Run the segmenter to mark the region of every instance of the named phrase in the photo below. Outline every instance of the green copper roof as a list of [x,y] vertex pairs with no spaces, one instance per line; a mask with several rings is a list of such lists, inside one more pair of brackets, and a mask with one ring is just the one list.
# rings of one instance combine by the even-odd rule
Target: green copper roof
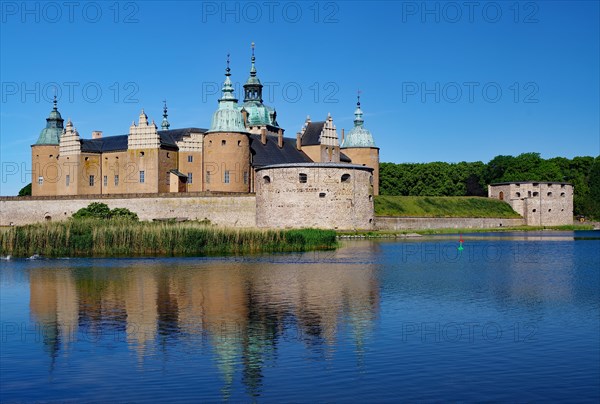
[[226,78],[222,90],[222,96],[219,100],[219,106],[216,112],[214,113],[211,126],[209,132],[247,132],[244,126],[243,119],[235,98],[232,91],[234,91],[230,77],[229,58],[228,54],[226,73],[225,74]]
[[163,119],[161,125],[161,129],[164,130],[168,130],[170,126],[170,122],[169,124],[167,117],[168,118],[167,110],[166,99],[164,102],[163,115]]
[[376,147],[372,134],[363,125],[364,122],[363,117],[363,113],[360,107],[360,96],[358,96],[357,107],[354,113],[355,114],[354,127],[346,134],[341,146],[341,148],[350,148],[352,147],[359,148]]
[[47,123],[45,128],[41,132],[35,145],[59,145],[60,140],[63,130],[63,125],[64,121],[62,118],[60,113],[57,108],[57,101],[55,96],[53,102],[54,106],[47,119],[46,118]]

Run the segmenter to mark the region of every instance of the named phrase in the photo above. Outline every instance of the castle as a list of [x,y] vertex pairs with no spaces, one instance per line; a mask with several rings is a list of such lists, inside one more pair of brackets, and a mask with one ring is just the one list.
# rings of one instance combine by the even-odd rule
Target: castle
[[[312,122],[309,116],[295,138],[284,137],[284,129],[278,124],[276,109],[263,104],[262,85],[255,66],[254,44],[252,44],[250,75],[243,87],[244,97],[242,104],[235,98],[228,55],[222,92],[209,129],[196,127],[171,129],[165,102],[160,131],[142,110],[137,121],[131,124],[128,134],[104,137],[100,131],[93,131],[91,139],[82,138],[69,118],[66,126],[54,99],[54,106],[36,143],[32,145],[32,196],[129,195],[140,194],[191,193],[257,193],[258,208],[273,210],[284,216],[292,208],[315,210],[316,203],[321,205],[317,210],[332,227],[371,228],[373,224],[373,196],[378,194],[379,172],[379,151],[370,132],[364,126],[359,94],[353,128],[339,141],[337,129],[330,114],[324,121]],[[297,218],[280,225],[271,219],[257,224],[270,227],[286,227],[307,224]],[[354,215],[353,223],[347,225],[338,222],[339,211]],[[300,194],[311,197],[298,198]]]

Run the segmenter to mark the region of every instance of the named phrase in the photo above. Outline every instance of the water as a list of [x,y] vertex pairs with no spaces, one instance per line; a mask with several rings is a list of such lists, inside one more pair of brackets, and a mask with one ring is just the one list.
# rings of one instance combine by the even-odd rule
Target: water
[[499,233],[464,235],[464,251],[458,251],[459,235],[447,235],[408,241],[348,241],[335,252],[219,258],[0,260],[1,367],[0,402],[33,401],[201,402],[216,401],[302,402],[483,401],[541,401],[598,402],[600,398],[600,232],[555,232],[551,233]]

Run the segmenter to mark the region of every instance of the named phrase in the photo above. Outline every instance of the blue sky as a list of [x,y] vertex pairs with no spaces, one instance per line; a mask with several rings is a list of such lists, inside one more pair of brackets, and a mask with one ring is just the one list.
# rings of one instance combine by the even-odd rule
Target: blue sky
[[286,130],[286,136],[294,137],[308,114],[314,120],[323,120],[331,112],[338,129],[351,129],[357,89],[361,89],[365,126],[371,130],[385,162],[488,161],[496,155],[538,151],[545,157],[600,154],[599,2],[513,1],[443,2],[399,1],[251,2],[192,1],[180,2],[142,1],[116,2],[22,2],[2,1],[0,43],[0,77],[2,84],[0,124],[1,195],[12,195],[30,181],[30,145],[35,142],[51,108],[51,97],[58,86],[60,112],[65,120],[70,117],[81,136],[90,138],[93,130],[102,130],[105,136],[125,134],[142,109],[160,125],[163,99],[167,98],[171,127],[208,127],[219,96],[227,53],[231,53],[232,80],[240,85],[248,78],[251,41],[256,43],[257,72],[265,87],[264,101],[277,109],[279,122]]

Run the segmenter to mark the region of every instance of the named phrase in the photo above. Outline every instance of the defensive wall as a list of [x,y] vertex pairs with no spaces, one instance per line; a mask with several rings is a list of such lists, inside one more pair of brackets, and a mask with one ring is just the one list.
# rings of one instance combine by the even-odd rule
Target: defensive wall
[[162,194],[95,195],[38,197],[0,197],[0,226],[22,225],[45,221],[54,221],[65,220],[78,210],[87,206],[93,202],[99,202],[107,204],[111,208],[126,208],[138,214],[140,220],[168,219],[209,220],[214,224],[225,226],[244,227],[255,227],[256,221],[255,194],[230,194],[224,195],[204,193],[197,193],[175,194]]
[[525,225],[525,220],[522,218],[513,218],[509,219],[503,218],[441,218],[419,217],[400,217],[378,216],[376,219],[376,226],[378,230],[402,231],[407,230],[439,229],[486,228],[495,228],[519,226]]

